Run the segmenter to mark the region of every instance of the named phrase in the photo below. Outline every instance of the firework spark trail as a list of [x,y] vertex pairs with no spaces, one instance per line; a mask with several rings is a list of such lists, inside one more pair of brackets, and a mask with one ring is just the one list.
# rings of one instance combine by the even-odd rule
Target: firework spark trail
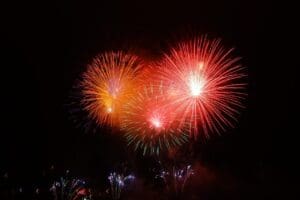
[[166,86],[169,95],[173,96],[174,101],[170,102],[172,105],[173,111],[178,117],[181,122],[187,122],[190,126],[189,131],[192,137],[203,136],[208,139],[210,131],[220,134],[227,127],[233,127],[237,117],[239,108],[243,107],[241,102],[245,95],[245,84],[242,79],[245,77],[244,68],[238,64],[239,58],[232,57],[232,49],[227,50],[223,48],[219,40],[209,40],[205,37],[201,37],[190,41],[180,43],[172,49],[169,54],[165,54],[157,74],[158,79],[162,81]]
[[131,174],[127,176],[122,175],[115,172],[111,173],[110,174],[108,177],[108,181],[109,180],[111,186],[111,190],[112,198],[115,200],[120,199],[122,190],[125,186],[128,183],[132,182],[135,178],[136,177]]
[[[61,177],[59,181],[55,181],[50,188],[50,192],[52,192],[54,199],[69,200],[75,200],[84,198],[85,199],[91,199],[91,195],[88,191],[88,189],[86,186],[86,182],[83,180],[75,178],[71,179],[67,179],[63,177]],[[57,197],[60,196],[60,198]]]
[[191,165],[187,165],[181,168],[178,168],[174,166],[170,169],[169,170],[165,169],[161,169],[159,173],[160,174],[155,175],[155,178],[163,180],[165,185],[166,185],[167,190],[173,189],[176,195],[177,196],[181,196],[179,195],[183,194],[187,181],[194,175],[194,170],[193,170]]
[[173,167],[174,187],[177,194],[180,188],[180,192],[183,193],[184,191],[185,186],[188,179],[193,175],[194,175],[194,172],[191,166],[192,165],[187,165],[187,166],[181,169],[175,169],[177,168]]
[[120,52],[112,52],[103,54],[97,56],[88,67],[86,72],[82,76],[82,80],[79,85],[82,89],[82,98],[81,103],[84,109],[89,112],[89,117],[96,121],[100,125],[106,125],[113,126],[118,125],[119,122],[120,110],[122,106],[131,96],[133,91],[132,89],[138,76],[138,72],[142,67],[142,61],[136,56],[127,54]]
[[155,154],[159,154],[161,150],[167,150],[175,147],[187,142],[188,136],[184,134],[182,129],[179,128],[169,107],[169,97],[163,93],[162,85],[154,85],[150,84],[145,84],[143,88],[139,90],[135,96],[127,102],[124,108],[121,119],[121,128],[126,134],[128,145],[133,145],[135,150],[142,149],[143,155],[148,154],[152,155]]

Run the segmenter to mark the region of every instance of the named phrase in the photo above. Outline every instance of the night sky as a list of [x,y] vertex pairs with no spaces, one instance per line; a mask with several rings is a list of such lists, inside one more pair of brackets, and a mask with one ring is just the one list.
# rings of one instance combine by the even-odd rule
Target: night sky
[[130,152],[126,152],[126,145],[122,140],[109,134],[109,130],[103,128],[94,133],[86,133],[72,121],[67,106],[72,87],[87,64],[96,54],[109,50],[119,50],[131,48],[150,58],[158,56],[168,43],[185,33],[198,34],[208,34],[214,37],[220,37],[227,46],[236,48],[235,53],[242,57],[241,63],[248,69],[248,97],[237,127],[227,133],[206,142],[195,144],[195,157],[208,168],[221,174],[229,174],[238,189],[233,190],[232,197],[244,199],[268,199],[272,197],[294,197],[299,189],[299,129],[296,125],[299,99],[296,95],[299,91],[296,69],[297,64],[292,62],[293,49],[286,46],[293,37],[288,31],[287,20],[283,19],[271,1],[213,1],[200,1],[124,1],[120,2],[108,1],[48,1],[11,3],[1,11],[1,33],[1,73],[1,147],[0,175],[7,171],[17,177],[22,181],[35,176],[44,169],[54,165],[61,169],[71,168],[78,175],[105,177],[111,167],[124,160],[135,160],[135,163],[146,163],[147,158],[138,158]]

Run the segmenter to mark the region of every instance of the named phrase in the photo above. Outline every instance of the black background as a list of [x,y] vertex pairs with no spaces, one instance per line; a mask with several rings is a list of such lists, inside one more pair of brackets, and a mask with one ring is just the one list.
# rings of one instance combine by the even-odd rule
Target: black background
[[299,183],[298,145],[299,129],[296,125],[298,97],[296,62],[292,62],[295,43],[292,32],[287,25],[290,21],[286,16],[283,4],[276,8],[272,1],[163,1],[159,2],[127,1],[118,2],[110,1],[91,2],[87,1],[11,2],[3,7],[1,31],[3,35],[1,39],[1,129],[1,173],[8,172],[25,180],[52,164],[61,168],[72,168],[76,173],[85,175],[98,172],[98,176],[105,176],[112,165],[129,156],[123,152],[123,143],[108,135],[106,130],[98,130],[99,134],[86,134],[70,120],[65,107],[72,86],[83,70],[86,63],[99,52],[121,49],[125,46],[131,45],[150,55],[159,54],[171,37],[179,33],[189,32],[196,33],[207,33],[213,36],[221,37],[226,45],[236,47],[236,53],[242,57],[242,63],[248,68],[249,78],[247,108],[243,111],[238,127],[229,133],[207,142],[201,149],[201,158],[206,164],[220,169],[226,166],[226,170],[237,179],[237,183],[245,187],[241,192],[246,197],[257,199],[267,199],[278,195],[294,197]]

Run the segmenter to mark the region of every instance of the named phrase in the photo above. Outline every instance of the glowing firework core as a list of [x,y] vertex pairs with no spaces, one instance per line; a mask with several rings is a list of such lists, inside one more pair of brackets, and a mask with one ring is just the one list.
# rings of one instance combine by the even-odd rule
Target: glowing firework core
[[203,91],[204,82],[202,78],[199,75],[193,74],[191,76],[190,74],[188,85],[190,92],[191,96],[196,97],[200,96],[200,95]]
[[153,118],[152,117],[150,121],[152,125],[156,128],[161,128],[162,125],[160,119],[156,117]]
[[110,107],[108,107],[107,110],[108,113],[112,113],[112,108]]

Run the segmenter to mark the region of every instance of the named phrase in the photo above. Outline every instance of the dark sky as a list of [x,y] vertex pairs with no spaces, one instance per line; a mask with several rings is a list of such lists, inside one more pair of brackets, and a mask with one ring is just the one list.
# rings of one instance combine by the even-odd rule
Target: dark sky
[[23,173],[28,170],[32,171],[46,167],[53,163],[63,168],[72,166],[79,169],[105,170],[125,156],[118,142],[109,136],[85,134],[70,121],[65,105],[72,86],[87,62],[97,53],[107,50],[116,50],[131,45],[143,52],[153,55],[159,54],[169,40],[184,32],[207,33],[223,39],[225,44],[236,47],[236,53],[242,57],[242,63],[249,69],[249,81],[247,107],[243,112],[238,127],[230,133],[206,143],[201,149],[204,161],[213,166],[226,166],[242,180],[251,180],[251,176],[261,170],[266,173],[267,185],[272,184],[269,189],[282,187],[291,188],[299,184],[296,178],[299,174],[298,153],[299,129],[296,124],[297,105],[300,99],[296,97],[299,89],[296,85],[299,81],[296,77],[296,64],[291,61],[292,49],[286,46],[287,41],[294,38],[288,29],[286,20],[271,1],[213,1],[200,1],[124,1],[120,2],[110,1],[62,1],[12,2],[3,7],[1,29],[1,68],[1,162],[0,169]]

